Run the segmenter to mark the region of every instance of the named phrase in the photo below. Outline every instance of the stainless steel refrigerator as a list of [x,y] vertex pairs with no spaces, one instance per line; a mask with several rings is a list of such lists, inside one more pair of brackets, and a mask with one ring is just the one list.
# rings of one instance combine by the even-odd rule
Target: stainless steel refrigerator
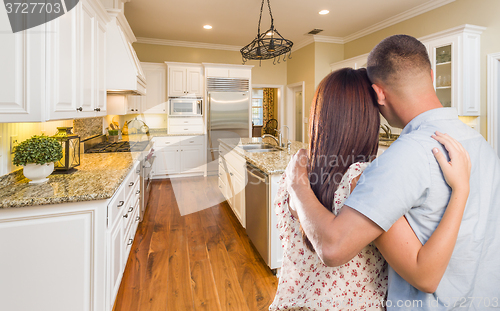
[[207,172],[210,175],[216,174],[218,170],[219,142],[218,139],[225,138],[237,139],[250,137],[250,97],[248,80],[221,78],[207,78],[208,100],[207,107],[207,129],[208,139],[207,162],[208,163]]

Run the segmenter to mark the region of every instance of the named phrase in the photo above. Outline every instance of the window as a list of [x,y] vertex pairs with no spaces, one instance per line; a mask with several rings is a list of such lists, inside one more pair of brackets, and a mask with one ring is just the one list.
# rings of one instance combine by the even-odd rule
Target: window
[[254,126],[263,126],[263,89],[253,89],[252,92],[252,122]]

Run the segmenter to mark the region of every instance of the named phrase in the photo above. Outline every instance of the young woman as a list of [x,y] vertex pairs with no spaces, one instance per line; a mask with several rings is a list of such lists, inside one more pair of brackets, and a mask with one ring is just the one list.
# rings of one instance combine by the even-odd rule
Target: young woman
[[[270,310],[384,310],[384,301],[387,289],[387,261],[394,270],[414,286],[422,291],[433,292],[441,279],[452,254],[469,191],[470,160],[467,153],[460,144],[445,134],[438,133],[433,137],[445,146],[451,158],[450,163],[436,148],[432,151],[439,163],[452,192],[448,206],[438,227],[429,240],[422,246],[404,217],[398,220],[389,231],[383,234],[373,243],[366,247],[350,261],[340,267],[329,267],[323,264],[301,229],[300,224],[289,209],[285,173],[283,175],[275,202],[275,207],[284,253],[278,289]],[[375,95],[364,69],[357,70],[346,68],[332,73],[321,82],[316,92],[310,116],[309,175],[311,187],[321,203],[336,215],[371,161],[377,154],[380,119]]]

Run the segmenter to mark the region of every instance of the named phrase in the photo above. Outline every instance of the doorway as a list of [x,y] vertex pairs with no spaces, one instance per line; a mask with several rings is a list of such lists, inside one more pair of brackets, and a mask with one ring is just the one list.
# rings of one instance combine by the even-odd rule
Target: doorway
[[252,84],[252,106],[251,111],[252,133],[252,137],[261,137],[263,128],[269,120],[275,119],[277,122],[277,126],[278,130],[282,125],[283,93],[284,85],[276,85]]
[[487,135],[488,141],[498,155],[500,156],[500,139],[498,123],[500,119],[500,98],[500,52],[487,55],[487,104],[487,122],[488,130]]
[[286,119],[284,124],[288,125],[290,129],[290,136],[291,140],[295,140],[300,142],[304,142],[305,138],[307,118],[305,111],[305,84],[306,83],[302,82],[287,85],[287,101],[284,114],[286,115]]

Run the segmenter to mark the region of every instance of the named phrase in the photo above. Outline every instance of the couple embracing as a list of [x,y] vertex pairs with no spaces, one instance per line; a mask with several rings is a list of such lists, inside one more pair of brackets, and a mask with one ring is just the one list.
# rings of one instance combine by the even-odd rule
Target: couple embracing
[[[301,150],[294,156],[282,178],[275,205],[284,254],[277,294],[269,310],[481,310],[500,307],[500,160],[482,136],[459,120],[455,109],[442,107],[433,89],[433,74],[425,46],[415,38],[403,34],[384,39],[369,54],[366,70],[342,69],[331,73],[318,86],[311,108],[309,151]],[[401,136],[378,158],[379,112],[386,118],[391,126],[403,128]]]

